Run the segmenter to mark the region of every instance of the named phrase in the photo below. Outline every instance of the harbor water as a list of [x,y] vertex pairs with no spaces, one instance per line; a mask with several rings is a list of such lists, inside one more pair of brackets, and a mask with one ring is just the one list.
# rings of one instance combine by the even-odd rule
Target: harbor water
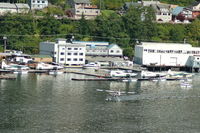
[[[196,74],[191,82],[192,86],[188,88],[186,87],[181,87],[180,81],[165,81],[161,82],[147,81],[130,82],[102,81],[72,81],[71,78],[88,78],[87,76],[67,73],[55,76],[44,74],[31,74],[17,75],[17,80],[0,80],[0,132],[3,133],[83,133],[200,133],[200,75]],[[122,96],[120,101],[109,101],[105,100],[111,95],[104,91],[100,92],[96,89],[103,90],[135,91],[135,94]]]

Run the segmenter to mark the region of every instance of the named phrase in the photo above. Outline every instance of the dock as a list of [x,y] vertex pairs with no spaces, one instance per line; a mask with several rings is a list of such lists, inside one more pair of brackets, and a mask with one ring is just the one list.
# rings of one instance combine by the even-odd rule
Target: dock
[[0,80],[3,79],[9,80],[13,80],[17,78],[15,76],[7,75],[0,75]]
[[128,78],[86,78],[82,79],[78,78],[73,78],[70,80],[81,81],[122,81],[126,79]]

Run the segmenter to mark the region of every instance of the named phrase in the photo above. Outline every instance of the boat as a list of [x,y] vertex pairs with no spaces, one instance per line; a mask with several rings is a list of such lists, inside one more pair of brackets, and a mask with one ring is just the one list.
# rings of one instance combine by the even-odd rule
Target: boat
[[4,60],[3,59],[1,66],[2,69],[7,70],[17,71],[21,70],[19,71],[24,70],[29,70],[30,68],[29,67],[25,65],[11,64],[6,64]]
[[123,79],[122,82],[136,82],[138,80],[135,78],[126,78],[128,79]]
[[54,65],[41,62],[37,64],[36,69],[39,70],[57,70],[65,68],[59,65]]
[[50,70],[49,73],[51,75],[63,74],[63,71],[54,70]]
[[110,73],[110,77],[133,77],[137,76],[137,73],[130,72],[122,70],[111,70]]
[[171,69],[169,69],[167,73],[168,74],[167,77],[180,78],[191,78],[193,75],[194,74],[183,72],[171,71]]
[[157,78],[164,77],[168,74],[164,73],[153,72],[147,71],[141,71],[141,75],[140,73],[142,79],[143,78]]
[[193,85],[188,82],[186,80],[185,82],[181,82],[180,86],[183,88],[191,88],[192,86]]
[[16,74],[27,74],[28,72],[28,70],[14,70],[13,73]]
[[88,68],[92,68],[99,69],[100,68],[100,64],[96,62],[91,62],[82,66],[84,67],[82,68],[86,68],[84,69]]

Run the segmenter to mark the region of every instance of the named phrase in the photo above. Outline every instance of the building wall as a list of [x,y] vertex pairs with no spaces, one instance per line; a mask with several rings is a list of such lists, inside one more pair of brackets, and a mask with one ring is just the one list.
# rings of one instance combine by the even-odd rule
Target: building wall
[[200,2],[198,5],[193,7],[192,10],[195,11],[200,11]]
[[34,60],[32,61],[38,62],[42,62],[46,63],[53,62],[53,59],[51,58],[43,58],[36,57],[32,59]]
[[156,19],[157,21],[162,20],[162,22],[170,22],[172,19],[172,14],[171,13],[167,13],[165,16],[163,13],[159,15],[156,15]]
[[134,58],[134,62],[141,65],[143,64],[143,59],[142,61],[143,57],[143,47],[139,46],[141,45],[136,45],[135,48],[135,53],[134,51],[135,55]]
[[29,0],[29,5],[31,8],[31,10],[34,9],[32,10],[37,9],[42,9],[46,7],[48,7],[48,0]]
[[65,64],[70,65],[81,65],[85,64],[85,53],[86,49],[85,45],[81,44],[75,44],[67,42],[63,39],[59,40],[55,41],[57,42],[44,42],[40,43],[40,54],[47,55],[49,55],[53,57],[53,61],[57,63]]
[[3,15],[7,13],[17,13],[17,8],[1,8],[0,6],[0,15]]
[[123,56],[123,52],[121,48],[116,45],[115,45],[108,50],[108,55],[111,56]]
[[189,56],[200,55],[200,48],[194,47],[188,44],[178,44],[160,43],[142,43],[142,45],[136,45],[135,50],[135,62],[142,65],[147,65],[168,66],[185,66],[190,62],[189,60]]

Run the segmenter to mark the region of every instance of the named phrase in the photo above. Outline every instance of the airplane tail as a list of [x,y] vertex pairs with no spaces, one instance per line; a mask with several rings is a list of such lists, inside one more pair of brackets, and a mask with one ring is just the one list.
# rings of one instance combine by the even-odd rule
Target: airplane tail
[[5,62],[5,60],[2,60],[1,67],[1,69],[3,69],[7,67],[8,66]]

